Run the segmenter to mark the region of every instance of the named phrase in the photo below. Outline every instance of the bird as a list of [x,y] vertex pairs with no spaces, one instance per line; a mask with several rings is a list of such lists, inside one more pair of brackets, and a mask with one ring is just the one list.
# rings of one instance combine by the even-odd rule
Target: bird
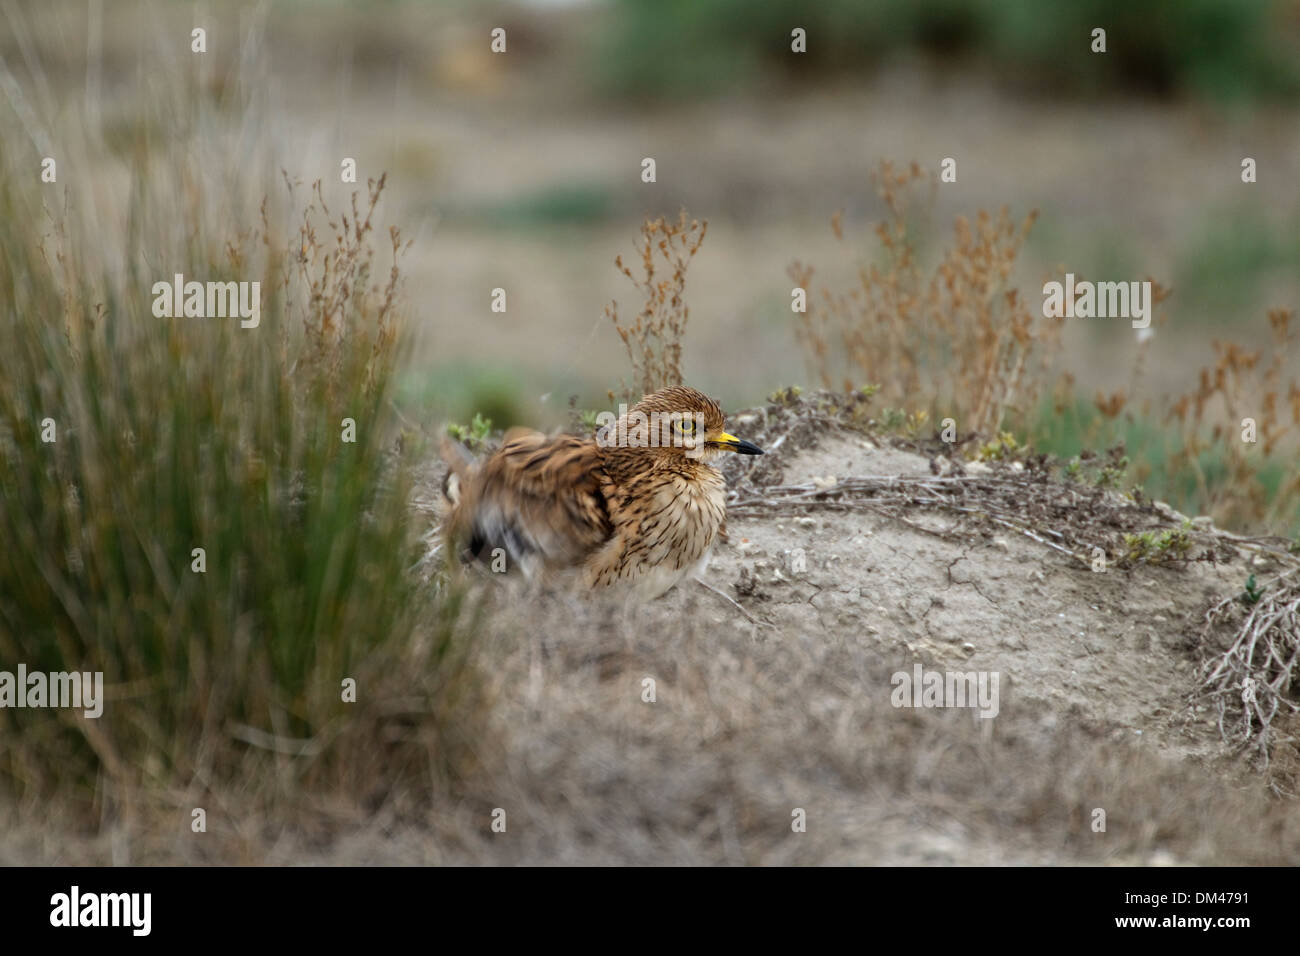
[[506,433],[498,450],[476,462],[463,447],[444,438],[442,453],[450,468],[442,488],[449,509],[442,528],[448,552],[466,561],[506,560],[534,579],[552,572],[577,571],[577,581],[586,589],[618,591],[638,603],[659,597],[684,579],[702,571],[719,536],[725,533],[725,480],[712,463],[724,454],[762,455],[762,448],[725,432],[725,416],[719,403],[696,389],[676,384],[652,392],[621,414],[601,413],[595,437],[549,436],[532,429],[514,428]]

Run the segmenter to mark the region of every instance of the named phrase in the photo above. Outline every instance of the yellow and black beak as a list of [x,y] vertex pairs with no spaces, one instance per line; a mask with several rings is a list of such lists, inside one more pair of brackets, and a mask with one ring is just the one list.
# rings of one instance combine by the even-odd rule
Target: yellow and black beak
[[745,455],[759,455],[764,454],[763,450],[751,443],[737,438],[724,432],[706,442],[706,446],[720,448]]

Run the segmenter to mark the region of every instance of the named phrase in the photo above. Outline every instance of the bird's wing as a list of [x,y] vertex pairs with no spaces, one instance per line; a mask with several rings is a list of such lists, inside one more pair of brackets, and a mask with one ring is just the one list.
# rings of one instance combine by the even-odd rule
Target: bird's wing
[[493,550],[503,547],[511,562],[530,570],[539,564],[566,566],[577,564],[607,539],[612,530],[607,504],[602,490],[603,474],[600,450],[594,442],[570,436],[551,438],[532,430],[514,429],[507,433],[500,449],[462,480],[462,498],[452,514],[451,531],[474,557],[490,558]]

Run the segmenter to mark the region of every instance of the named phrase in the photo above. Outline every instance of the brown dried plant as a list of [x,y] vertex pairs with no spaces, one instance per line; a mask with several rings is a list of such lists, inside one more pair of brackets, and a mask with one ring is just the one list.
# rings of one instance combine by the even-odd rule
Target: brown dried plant
[[[884,254],[884,263],[859,266],[856,283],[845,292],[813,287],[814,268],[796,261],[787,272],[808,295],[807,311],[800,314],[796,332],[825,388],[877,384],[887,404],[922,409],[958,419],[960,430],[984,433],[996,431],[1009,411],[1028,412],[1042,382],[1030,369],[1035,353],[1054,353],[1061,327],[1030,307],[1009,282],[1019,251],[1036,218],[1036,210],[1016,224],[1004,207],[995,217],[982,210],[973,223],[961,216],[954,225],[954,242],[932,270],[919,265],[908,216],[918,188],[928,186],[932,197],[937,180],[914,163],[901,172],[884,160],[872,178],[889,215],[875,229]],[[836,239],[844,240],[839,214],[831,220]]]
[[620,318],[617,301],[611,302],[604,310],[624,343],[633,370],[633,383],[624,385],[621,394],[609,393],[611,401],[620,398],[629,402],[665,386],[682,384],[682,342],[689,316],[689,309],[684,300],[686,270],[702,244],[707,230],[707,221],[689,219],[684,208],[674,222],[661,217],[643,222],[638,243],[640,267],[636,274],[620,255],[615,258],[615,266],[634,283],[645,299],[641,310],[630,323],[624,324]]
[[[1100,390],[1095,391],[1093,404],[1103,420],[1113,421],[1119,418],[1129,407],[1132,400],[1139,394],[1146,370],[1147,357],[1154,339],[1154,334],[1138,337],[1133,356],[1128,388],[1119,388],[1108,395]],[[1158,308],[1171,297],[1172,291],[1148,274],[1144,279],[1151,285],[1152,332],[1166,325],[1169,319],[1168,312]],[[1062,401],[1072,401],[1074,397],[1074,377],[1067,373],[1061,386],[1054,390],[1054,406],[1059,415],[1062,409]],[[1151,398],[1147,395],[1141,410],[1143,415],[1151,413]],[[1056,271],[1058,280],[1067,270],[1061,265]],[[1076,271],[1076,286],[1086,278]]]
[[[382,283],[375,274],[374,247],[371,241],[374,215],[386,185],[387,173],[368,181],[365,205],[360,204],[358,190],[350,194],[351,214],[336,215],[326,203],[320,179],[311,184],[312,197],[303,210],[294,242],[297,251],[283,262],[280,278],[287,312],[300,312],[302,331],[310,348],[304,358],[319,364],[328,360],[330,382],[340,378],[344,357],[352,357],[363,365],[365,388],[373,387],[377,360],[395,344],[396,331],[391,317],[400,289],[399,257],[409,250],[411,242],[402,243],[397,227],[388,228],[393,263]],[[318,222],[321,217],[329,228],[329,237],[318,235]],[[296,186],[283,173],[291,198]],[[266,205],[262,210],[265,234]]]
[[1229,636],[1226,649],[1209,654],[1201,664],[1201,682],[1195,697],[1213,705],[1222,737],[1253,753],[1265,769],[1270,769],[1275,757],[1282,757],[1282,768],[1273,767],[1268,781],[1273,791],[1293,796],[1296,782],[1300,782],[1296,759],[1300,754],[1300,736],[1295,734],[1300,707],[1295,693],[1300,661],[1300,582],[1290,570],[1266,582],[1255,592],[1253,576],[1246,594],[1228,595],[1206,611],[1203,638],[1210,649],[1216,647],[1215,634],[1222,629]]
[[[1262,364],[1262,350],[1249,351],[1234,343],[1215,340],[1216,364],[1201,368],[1195,387],[1172,402],[1165,420],[1178,423],[1180,443],[1172,458],[1175,465],[1187,468],[1195,477],[1201,508],[1227,525],[1257,523],[1270,527],[1295,521],[1300,510],[1300,476],[1292,467],[1272,494],[1261,481],[1262,465],[1289,456],[1294,459],[1296,442],[1300,437],[1300,381],[1287,363],[1297,338],[1293,311],[1279,308],[1267,312],[1272,340],[1267,364]],[[1209,477],[1201,462],[1204,451],[1215,450],[1222,473]],[[1255,441],[1246,440],[1247,418],[1255,421]]]

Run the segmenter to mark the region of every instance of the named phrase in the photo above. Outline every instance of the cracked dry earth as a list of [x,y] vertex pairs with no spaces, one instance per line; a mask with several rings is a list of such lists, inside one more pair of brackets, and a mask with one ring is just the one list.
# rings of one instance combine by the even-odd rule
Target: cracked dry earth
[[[730,543],[717,551],[709,573],[752,593],[745,605],[784,632],[856,635],[862,645],[888,657],[909,656],[937,669],[999,672],[1002,699],[1044,705],[1063,718],[1081,720],[1148,739],[1168,753],[1217,753],[1218,735],[1204,718],[1189,725],[1186,699],[1196,670],[1192,651],[1206,605],[1240,588],[1250,571],[1245,560],[1225,563],[1189,562],[1181,567],[1145,566],[1094,573],[1010,529],[977,530],[944,515],[913,515],[911,520],[935,531],[955,530],[952,541],[902,525],[887,515],[834,512],[767,519],[740,518],[729,521]],[[842,434],[796,456],[785,466],[784,483],[794,485],[844,475],[930,475],[927,458],[894,449],[878,449],[862,438]],[[805,571],[791,570],[800,548]]]

